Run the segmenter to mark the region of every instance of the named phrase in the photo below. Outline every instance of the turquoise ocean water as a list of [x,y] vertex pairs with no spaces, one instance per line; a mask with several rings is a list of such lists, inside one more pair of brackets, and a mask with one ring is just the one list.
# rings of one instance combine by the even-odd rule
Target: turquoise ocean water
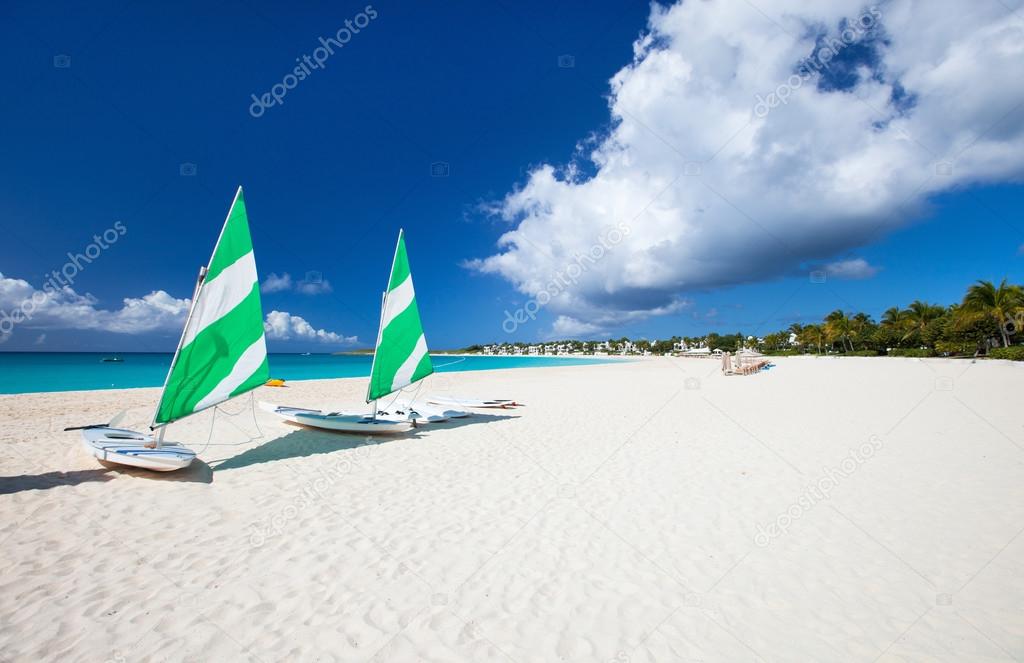
[[[106,353],[57,353],[13,352],[0,354],[0,394],[149,387],[157,387],[163,384],[172,357],[171,353],[129,353],[117,355]],[[309,355],[271,353],[269,357],[271,377],[289,380],[360,377],[369,376],[372,356],[315,354]],[[616,360],[589,357],[433,356],[433,363],[437,372],[561,366],[605,363]],[[110,363],[101,361],[106,357],[121,357],[124,362]]]

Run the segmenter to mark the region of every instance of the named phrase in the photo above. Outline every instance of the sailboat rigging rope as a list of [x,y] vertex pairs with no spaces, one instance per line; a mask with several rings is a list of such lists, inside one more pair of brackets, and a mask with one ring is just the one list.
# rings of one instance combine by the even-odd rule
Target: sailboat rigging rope
[[[394,404],[402,395],[407,393],[406,388],[402,388],[394,392],[394,396],[387,405],[382,407],[378,406],[378,411],[388,412]],[[416,388],[412,395],[408,400],[409,404],[414,406],[416,400],[423,385],[424,381],[422,379],[416,382]]]
[[454,361],[443,364],[441,365],[433,367],[435,368],[439,368],[455,364],[466,361],[466,357],[462,357]]
[[412,396],[409,400],[410,404],[414,405],[417,398],[422,387],[424,383],[424,380],[419,380],[417,384],[416,388]]
[[[394,404],[402,395],[407,393],[406,388],[402,388],[394,392],[394,397],[384,406],[379,405],[382,399],[378,399],[378,411],[386,412],[390,410]],[[425,380],[422,379],[417,381],[415,390],[412,395],[408,400],[409,404],[414,406],[417,398]],[[466,361],[467,357],[462,357],[454,361],[433,367],[438,368],[455,364]]]
[[[214,406],[209,428],[208,438],[202,450],[198,451],[196,455],[204,453],[209,447],[233,447],[246,445],[264,437],[262,430],[259,425],[255,410],[255,402],[254,393],[250,391],[250,403],[249,408],[252,414],[253,421],[259,435],[254,437],[235,423],[232,419],[242,414],[246,408],[241,408],[236,412],[230,412],[221,408],[221,405]],[[228,443],[213,443],[212,440],[216,418],[218,411],[229,416],[225,421],[244,434],[247,438],[244,442]]]

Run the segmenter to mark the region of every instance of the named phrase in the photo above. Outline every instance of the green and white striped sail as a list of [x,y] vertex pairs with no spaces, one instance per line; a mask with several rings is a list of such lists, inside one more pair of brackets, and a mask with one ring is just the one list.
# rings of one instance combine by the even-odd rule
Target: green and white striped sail
[[433,369],[422,327],[404,240],[404,231],[400,231],[387,292],[384,299],[379,336],[375,352],[366,402],[374,400],[398,390],[431,374]]
[[242,188],[239,187],[203,278],[197,288],[179,347],[172,364],[154,419],[154,425],[166,424],[213,406],[264,384],[269,376],[259,284]]

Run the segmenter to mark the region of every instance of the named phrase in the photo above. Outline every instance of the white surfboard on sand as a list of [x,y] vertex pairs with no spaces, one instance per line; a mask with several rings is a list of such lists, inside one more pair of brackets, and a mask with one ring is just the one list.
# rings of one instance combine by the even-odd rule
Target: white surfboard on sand
[[507,399],[490,399],[486,400],[470,397],[456,396],[430,395],[424,399],[429,403],[445,407],[466,408],[509,408],[521,405],[513,400]]
[[422,422],[437,423],[453,418],[461,418],[469,416],[468,412],[448,407],[432,405],[425,402],[411,402],[405,399],[399,399],[390,404],[379,406],[378,414],[395,418],[406,418]]
[[292,423],[335,431],[362,434],[385,434],[408,432],[412,425],[409,421],[393,418],[384,418],[361,414],[337,412],[327,412],[313,409],[282,406],[261,401],[259,405],[261,409]]

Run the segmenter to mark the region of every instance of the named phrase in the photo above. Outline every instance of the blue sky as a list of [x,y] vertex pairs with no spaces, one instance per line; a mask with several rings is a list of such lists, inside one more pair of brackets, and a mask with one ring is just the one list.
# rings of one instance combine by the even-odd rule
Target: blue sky
[[[685,42],[677,20],[642,3],[371,3],[376,17],[262,115],[254,118],[249,107],[338,29],[366,10],[366,3],[324,3],[309,7],[251,6],[238,2],[182,3],[162,8],[99,2],[86,5],[47,3],[6,8],[0,45],[7,92],[0,108],[4,148],[0,161],[0,269],[10,288],[41,288],[46,276],[119,220],[128,231],[77,276],[73,286],[84,318],[161,290],[178,301],[190,296],[196,268],[207,259],[237,184],[244,185],[260,276],[290,274],[293,288],[264,294],[264,309],[285,312],[338,339],[357,336],[359,343],[325,342],[300,335],[270,341],[271,351],[331,351],[372,343],[397,230],[404,226],[427,339],[435,349],[482,342],[547,338],[566,330],[595,335],[662,337],[734,330],[762,333],[841,308],[874,314],[916,298],[951,304],[975,278],[1024,280],[1021,165],[999,163],[985,151],[941,185],[927,185],[904,205],[855,214],[823,208],[822,219],[838,219],[817,243],[781,237],[796,253],[787,263],[770,246],[785,223],[731,192],[746,185],[728,171],[704,171],[705,182],[750,221],[750,240],[737,240],[726,215],[686,216],[708,205],[680,198],[657,219],[636,217],[636,232],[586,276],[578,292],[561,293],[533,320],[509,334],[501,327],[506,313],[537,297],[538,287],[526,274],[548,270],[543,243],[568,250],[581,222],[600,229],[622,215],[562,222],[559,210],[578,205],[538,186],[537,169],[577,164],[579,175],[562,175],[557,191],[581,190],[595,173],[632,182],[665,166],[626,134],[632,119],[671,152],[690,149],[678,124],[685,109],[669,98],[661,114],[658,91],[636,103],[630,95],[646,73],[637,65],[617,97],[608,81],[634,59],[634,41],[652,30],[669,44]],[[155,328],[113,315],[85,322],[70,308],[21,324],[0,350],[173,350],[180,328],[171,309]],[[679,213],[679,224],[700,235],[722,227],[724,248],[745,247],[729,260],[750,269],[717,268],[713,278],[699,279],[673,266],[706,259],[683,234],[671,236],[674,249],[656,261],[659,233]],[[1012,98],[992,99],[993,116],[966,119],[947,133],[974,129],[982,143],[1014,144],[1022,117]],[[596,163],[585,156],[618,128],[636,163],[651,160],[638,174]],[[809,280],[809,269],[861,259],[870,278]],[[818,109],[844,92],[819,81],[818,89],[799,90],[802,104]],[[311,271],[331,284],[310,295],[293,287]],[[767,71],[745,98],[785,81]],[[678,79],[660,69],[652,90],[669,89]],[[505,198],[516,190],[529,197],[526,214]],[[780,124],[797,103],[773,110],[767,121]],[[520,232],[511,252],[497,242],[508,231]],[[930,98],[922,82],[919,114],[926,117]],[[759,177],[787,165],[758,163]],[[594,186],[583,196],[600,202],[603,189]],[[626,101],[646,110],[615,114]],[[928,129],[918,127],[921,142],[937,143]],[[685,129],[715,128],[695,117]],[[845,57],[864,59],[862,43]],[[863,193],[866,208],[874,208],[874,194]],[[641,66],[652,68],[651,45]]]

